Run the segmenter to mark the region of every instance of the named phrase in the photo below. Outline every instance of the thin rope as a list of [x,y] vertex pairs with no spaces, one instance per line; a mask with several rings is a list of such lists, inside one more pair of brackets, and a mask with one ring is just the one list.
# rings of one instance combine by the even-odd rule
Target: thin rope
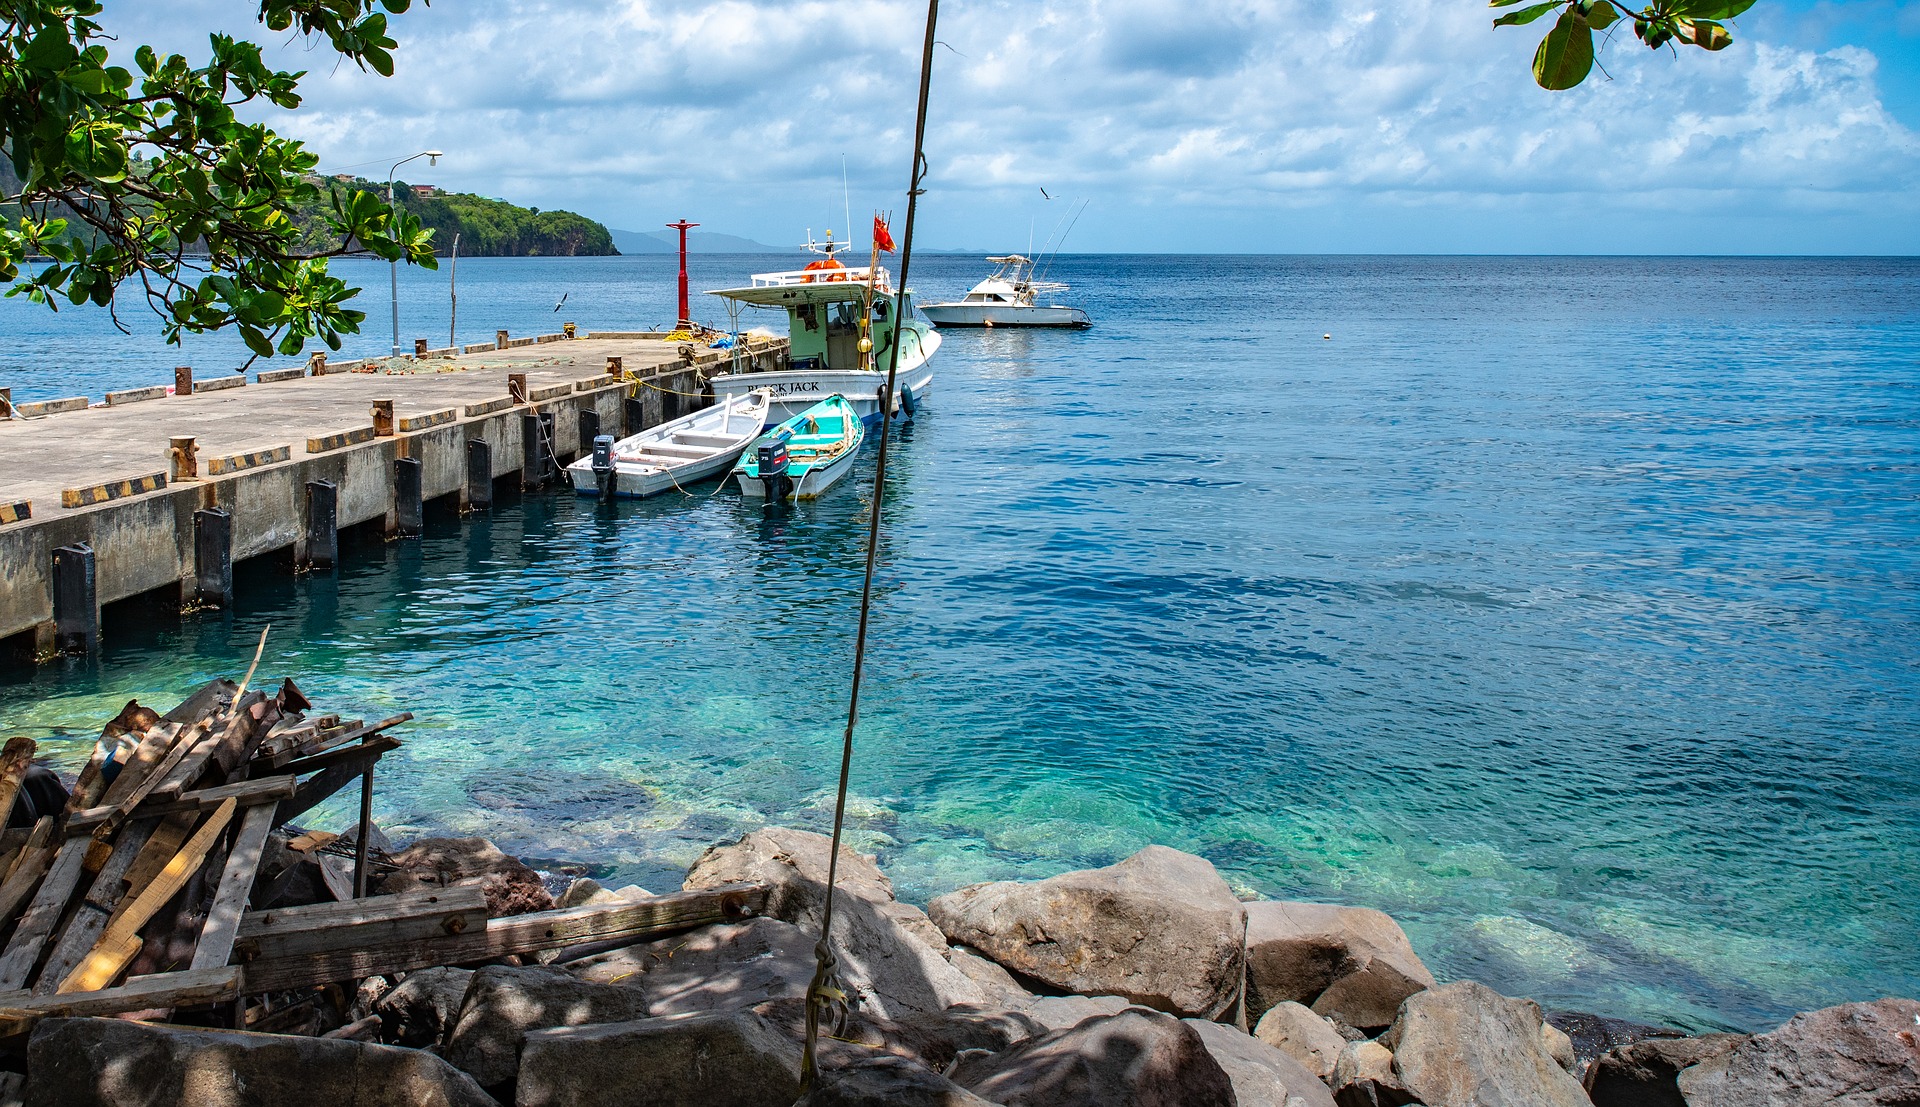
[[842,838],[867,640],[889,450],[892,406],[895,401],[901,330],[907,322],[904,311],[918,200],[926,167],[924,151],[938,0],[928,0],[907,214],[902,242],[900,279],[895,291],[894,340],[890,345],[886,390],[880,401],[881,428],[868,529],[866,554],[858,623],[831,838],[825,903],[819,941],[816,947],[816,970],[808,991],[801,1085],[803,1095],[812,1088],[818,1073],[816,1053],[821,1013],[829,1008],[834,1013],[836,1033],[843,1034],[849,995],[835,978],[836,961],[830,947],[838,859]]

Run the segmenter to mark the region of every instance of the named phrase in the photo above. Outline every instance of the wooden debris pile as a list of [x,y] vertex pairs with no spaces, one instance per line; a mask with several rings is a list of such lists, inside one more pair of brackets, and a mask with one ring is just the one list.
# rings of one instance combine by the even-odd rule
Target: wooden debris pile
[[[0,836],[0,1051],[49,1015],[129,1015],[236,1028],[285,1029],[287,1011],[323,992],[338,996],[364,978],[442,965],[472,964],[586,943],[624,941],[759,913],[766,890],[740,886],[634,902],[492,918],[481,886],[422,886],[418,874],[395,883],[412,891],[368,895],[396,862],[373,844],[377,831],[338,836],[289,824],[354,781],[361,782],[360,826],[369,826],[374,765],[402,743],[385,732],[411,719],[406,713],[373,723],[308,713],[312,707],[290,679],[270,694],[217,679],[162,716],[132,701],[108,726],[61,810]],[[0,753],[0,811],[12,811],[35,754],[32,740],[15,737]]]

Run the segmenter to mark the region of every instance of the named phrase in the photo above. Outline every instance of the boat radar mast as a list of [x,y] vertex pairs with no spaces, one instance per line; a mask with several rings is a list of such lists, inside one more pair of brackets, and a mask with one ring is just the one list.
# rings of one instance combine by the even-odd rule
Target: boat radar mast
[[851,242],[835,242],[833,238],[833,232],[829,229],[825,231],[825,242],[814,241],[810,227],[807,233],[807,241],[801,244],[801,248],[808,252],[821,255],[829,259],[851,247]]

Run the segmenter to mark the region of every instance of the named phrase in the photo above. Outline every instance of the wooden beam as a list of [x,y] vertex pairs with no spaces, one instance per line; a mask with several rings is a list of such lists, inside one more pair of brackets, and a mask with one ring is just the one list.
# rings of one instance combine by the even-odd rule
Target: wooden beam
[[0,886],[0,926],[10,921],[21,903],[34,888],[54,854],[50,845],[55,824],[54,816],[46,815],[37,820],[19,854],[14,857]]
[[383,735],[371,739],[360,745],[335,748],[328,751],[290,762],[280,767],[281,773],[292,776],[304,775],[321,771],[345,762],[362,760],[371,754],[376,755],[390,752],[403,744],[399,738]]
[[98,807],[116,807],[140,785],[148,779],[188,728],[179,723],[161,723],[148,730],[137,747],[102,795]]
[[110,855],[95,877],[81,904],[57,938],[32,990],[37,994],[48,994],[92,948],[108,924],[112,914],[127,894],[127,874],[160,824],[158,818],[144,818],[128,824],[112,843]]
[[219,718],[206,736],[169,771],[152,790],[152,794],[163,800],[171,800],[188,790],[198,779],[208,763],[221,748],[241,743],[255,722],[250,713],[255,704],[265,701],[265,696],[257,691],[240,695],[229,712]]
[[[191,835],[200,818],[197,812],[181,812],[163,818],[126,874],[126,884],[129,889],[143,889],[158,875]],[[108,920],[110,926],[122,916],[133,901],[123,897]]]
[[281,802],[277,817],[277,825],[293,820],[329,798],[340,789],[359,780],[367,768],[376,762],[386,750],[377,748],[377,742],[363,747],[352,747],[349,752],[354,756],[347,757],[300,784],[293,796]]
[[424,940],[482,930],[489,920],[485,896],[481,887],[468,885],[249,913],[241,917],[234,956],[239,961],[271,961],[399,941]]
[[223,967],[218,969],[176,972],[133,977],[117,988],[36,996],[23,990],[0,992],[0,1038],[30,1030],[33,1024],[44,1017],[101,1017],[141,1011],[228,1002],[239,995],[241,971],[238,967]]
[[491,919],[483,929],[429,939],[409,938],[373,942],[357,947],[246,963],[243,988],[249,993],[299,989],[333,982],[442,965],[455,965],[615,938],[634,941],[714,923],[739,920],[759,914],[766,906],[768,887],[756,884],[733,884],[714,889],[681,893],[617,905],[591,906]]
[[[159,763],[115,805],[104,816],[105,820],[115,825],[123,821],[162,783],[166,780],[184,759],[190,756],[210,737],[203,723],[189,728],[179,736]],[[69,824],[77,817],[98,815],[103,808],[96,806],[91,808],[70,810]]]
[[[136,934],[186,883],[197,870],[237,809],[237,801],[230,798],[217,808],[152,882],[139,892],[120,917],[112,921],[91,952],[58,986],[60,992],[90,991],[106,988],[137,954],[141,944]],[[69,839],[67,845],[87,842],[83,839]]]
[[31,764],[36,745],[32,739],[24,737],[15,737],[8,740],[0,753],[0,827],[5,824],[12,811],[20,785]]
[[[370,725],[357,725],[342,731],[322,736],[319,741],[308,747],[308,756],[321,754],[329,750],[337,750],[357,740],[370,736],[412,720],[414,716],[410,711],[402,713]],[[294,771],[285,764],[295,753],[295,749],[289,748],[275,755],[270,767],[282,772]]]
[[235,939],[274,819],[275,804],[262,804],[248,808],[231,850],[191,964],[189,969],[210,969],[226,965],[233,950]]
[[[218,806],[227,799],[235,799],[245,807],[289,797],[296,793],[296,781],[292,775],[283,775],[218,786],[185,793],[172,800],[148,802],[137,811],[142,817],[170,815],[183,812],[207,810]],[[102,823],[108,821],[114,809],[97,807],[75,814],[68,821],[68,834],[89,833]]]
[[21,988],[27,983],[38,961],[45,943],[62,916],[83,873],[87,853],[93,842],[88,837],[68,838],[61,844],[32,902],[20,921],[0,958],[0,990]]

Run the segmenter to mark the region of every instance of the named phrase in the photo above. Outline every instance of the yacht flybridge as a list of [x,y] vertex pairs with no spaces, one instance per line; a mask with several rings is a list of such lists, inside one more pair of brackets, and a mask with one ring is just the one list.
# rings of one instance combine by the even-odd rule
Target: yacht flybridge
[[1015,254],[986,258],[996,267],[989,277],[974,286],[962,301],[923,305],[922,312],[938,327],[1035,327],[1084,328],[1092,325],[1085,310],[1065,305],[1035,302],[1038,294],[1065,291],[1070,287],[1066,283],[1035,280],[1033,259]]
[[[710,378],[715,398],[763,390],[771,400],[766,425],[776,425],[836,393],[846,398],[865,424],[875,423],[883,413],[910,416],[930,392],[933,374],[928,362],[941,343],[941,335],[914,316],[911,291],[892,289],[888,270],[878,265],[878,249],[868,267],[851,269],[836,258],[849,244],[834,242],[830,231],[824,244],[809,240],[803,247],[819,257],[801,269],[752,275],[750,286],[713,290],[708,293],[729,300],[730,315],[741,305],[785,310],[789,318],[789,367],[765,372],[735,372]],[[899,344],[898,396],[882,404],[894,343]]]

